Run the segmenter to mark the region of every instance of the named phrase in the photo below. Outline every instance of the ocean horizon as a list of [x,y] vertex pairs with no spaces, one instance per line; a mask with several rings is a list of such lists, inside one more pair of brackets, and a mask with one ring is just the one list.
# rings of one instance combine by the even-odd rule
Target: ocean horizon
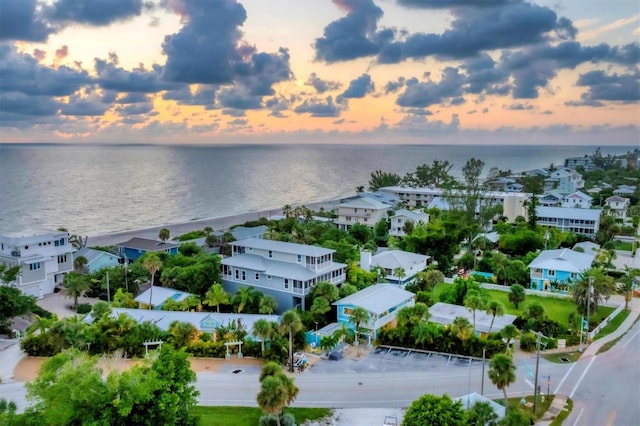
[[[366,186],[372,171],[381,170],[405,175],[421,164],[431,164],[434,159],[454,163],[452,174],[459,176],[466,161],[473,157],[484,161],[483,177],[493,167],[516,172],[554,165],[561,166],[566,157],[593,154],[597,145],[453,145],[259,144],[166,145],[162,144],[98,144],[0,143],[0,230],[2,234],[63,227],[82,235],[97,235],[279,208],[285,204],[300,205],[355,195],[356,186]],[[602,155],[627,153],[636,146],[601,146]]]

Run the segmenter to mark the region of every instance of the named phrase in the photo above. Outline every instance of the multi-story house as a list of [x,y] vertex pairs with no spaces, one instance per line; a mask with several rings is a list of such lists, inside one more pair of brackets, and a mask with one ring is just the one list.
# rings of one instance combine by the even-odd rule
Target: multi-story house
[[0,236],[0,263],[4,263],[9,267],[20,266],[20,272],[15,282],[9,283],[19,289],[24,293],[39,298],[54,292],[55,287],[62,284],[65,274],[73,270],[75,248],[69,242],[69,233],[60,231],[44,231],[39,233],[29,234],[20,234]]
[[354,224],[359,223],[373,228],[377,222],[387,217],[387,212],[394,208],[393,206],[368,196],[360,196],[355,198],[345,201],[338,205],[337,210],[337,217],[335,222],[341,230],[347,230]]
[[548,207],[540,206],[536,208],[537,218],[537,224],[543,226],[558,228],[562,231],[568,231],[594,238],[599,229],[601,209],[581,209],[557,207]]
[[580,167],[586,171],[592,171],[595,167],[591,156],[585,155],[582,157],[569,157],[565,159],[564,163],[564,167],[570,169],[574,169]]
[[174,254],[178,253],[179,244],[171,242],[154,240],[135,237],[128,240],[128,241],[116,244],[118,248],[119,255],[125,259],[125,263],[129,263],[135,261],[146,253],[151,252],[164,252],[170,254]]
[[553,207],[558,207],[562,204],[563,194],[555,190],[550,190],[541,195],[538,196],[538,201],[540,206]]
[[609,212],[613,216],[622,217],[626,217],[627,211],[630,205],[630,199],[615,195],[605,199],[605,205]]
[[[420,207],[433,205],[433,200],[444,200],[447,198],[453,198],[457,196],[463,197],[465,193],[454,191],[446,191],[440,188],[426,187],[416,187],[393,186],[381,188],[380,191],[389,193],[395,195],[410,208]],[[482,201],[491,204],[501,204],[503,207],[503,216],[510,221],[515,221],[516,217],[526,215],[526,210],[525,205],[531,194],[523,193],[495,191],[485,191],[480,194]]]
[[317,283],[326,281],[336,285],[343,283],[346,278],[346,265],[333,261],[333,250],[315,246],[261,239],[246,239],[230,243],[232,250],[232,255],[222,260],[222,278],[225,289],[232,294],[242,288],[251,286],[266,295],[274,297],[278,303],[277,311],[282,312],[298,306],[305,310],[305,298]]
[[368,273],[376,268],[381,268],[384,272],[383,277],[387,282],[403,286],[415,279],[415,275],[427,268],[430,256],[398,250],[385,250],[373,255],[367,251],[362,251],[360,258],[360,267]]
[[567,169],[563,168],[552,172],[549,179],[557,182],[555,189],[564,194],[572,193],[584,187],[584,180],[581,174],[571,169]]
[[528,266],[530,270],[530,288],[535,290],[546,291],[567,292],[572,283],[581,278],[583,272],[591,268],[595,257],[595,253],[584,253],[566,249],[546,250],[542,251]]
[[593,197],[581,191],[576,191],[576,192],[563,196],[561,203],[561,207],[570,208],[581,208],[588,209],[592,207]]
[[422,209],[411,210],[401,209],[395,212],[395,214],[390,217],[391,226],[389,231],[389,235],[400,236],[405,236],[405,224],[408,223],[415,225],[420,223],[427,224],[429,220],[429,214],[425,213]]

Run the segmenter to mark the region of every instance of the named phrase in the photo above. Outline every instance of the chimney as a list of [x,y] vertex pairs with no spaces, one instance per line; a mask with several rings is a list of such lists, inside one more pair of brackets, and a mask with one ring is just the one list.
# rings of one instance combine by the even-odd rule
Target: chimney
[[372,256],[371,252],[365,250],[361,252],[360,257],[360,266],[364,271],[369,272],[370,272],[371,268]]

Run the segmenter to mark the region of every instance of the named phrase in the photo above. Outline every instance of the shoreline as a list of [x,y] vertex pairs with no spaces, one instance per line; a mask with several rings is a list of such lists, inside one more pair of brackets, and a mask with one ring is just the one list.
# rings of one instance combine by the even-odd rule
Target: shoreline
[[[157,240],[159,231],[164,228],[169,230],[172,239],[185,233],[203,229],[208,226],[216,230],[225,230],[235,225],[240,225],[248,221],[257,220],[263,217],[269,218],[273,216],[277,216],[282,214],[282,207],[277,208],[252,211],[226,216],[209,218],[150,227],[95,235],[88,235],[87,247],[98,246],[111,246],[128,240],[134,237],[144,238]],[[340,203],[342,199],[332,199],[306,204],[301,204],[315,211],[321,208],[328,210],[334,209]],[[292,205],[293,208],[299,205]]]

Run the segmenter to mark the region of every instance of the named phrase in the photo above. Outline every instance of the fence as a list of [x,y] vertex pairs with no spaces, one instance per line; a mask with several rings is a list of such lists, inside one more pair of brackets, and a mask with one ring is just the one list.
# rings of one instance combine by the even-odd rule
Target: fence
[[[569,298],[570,296],[566,294],[555,293],[547,291],[542,291],[530,289],[525,289],[525,294],[530,295],[535,295],[543,297],[563,299]],[[479,283],[480,287],[487,289],[501,291],[506,292],[510,292],[510,287],[508,286],[490,283]],[[455,279],[446,277],[445,276],[444,281],[447,284],[453,284]]]
[[592,339],[597,335],[599,331],[603,328],[614,318],[624,309],[624,305],[620,305],[606,318],[596,327],[591,331],[588,334],[588,339]]

